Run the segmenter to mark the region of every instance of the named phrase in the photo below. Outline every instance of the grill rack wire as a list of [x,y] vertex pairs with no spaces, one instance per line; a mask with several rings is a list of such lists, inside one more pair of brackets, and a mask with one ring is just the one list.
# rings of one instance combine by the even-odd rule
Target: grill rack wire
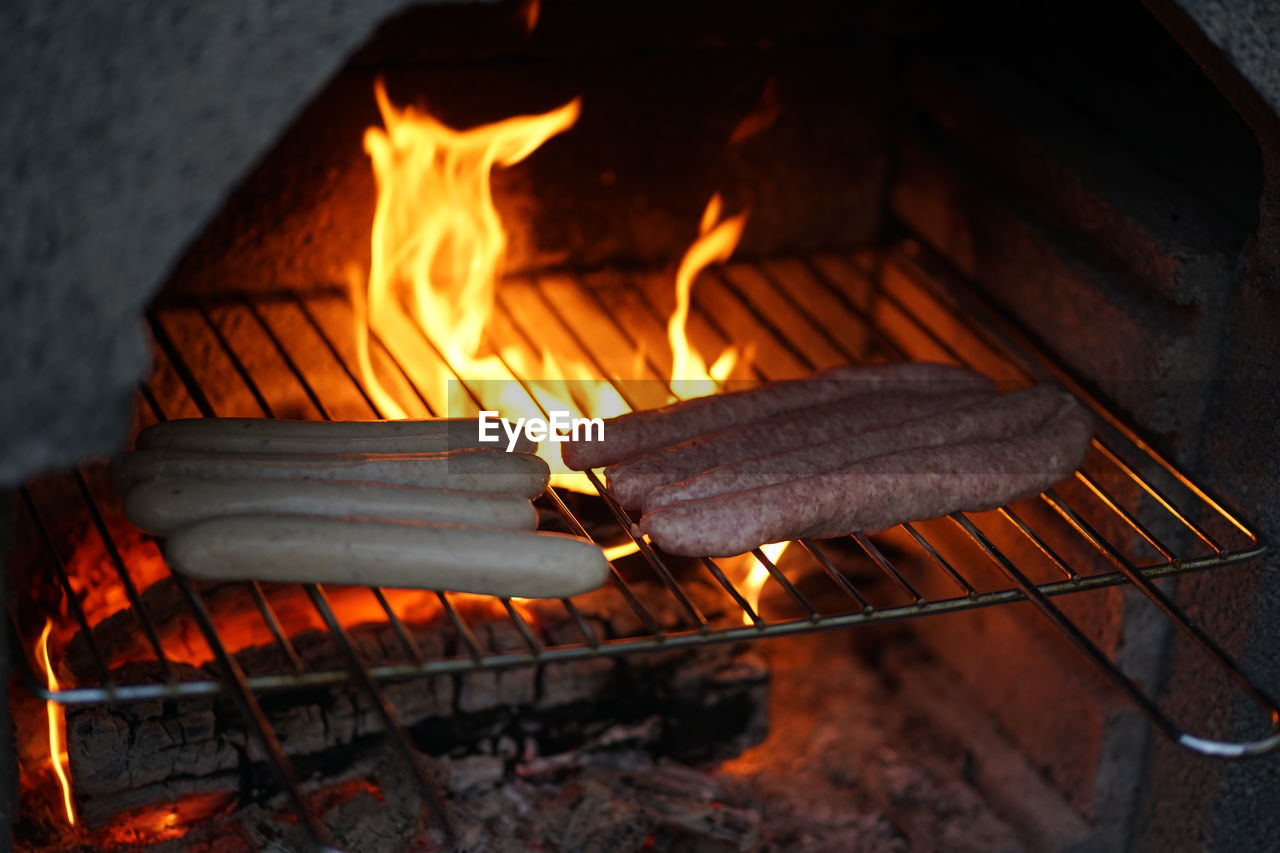
[[[118,703],[229,692],[242,708],[314,847],[331,849],[327,831],[306,802],[297,776],[257,701],[257,694],[351,681],[369,697],[441,825],[449,830],[435,785],[381,686],[384,682],[481,669],[491,670],[842,628],[1028,600],[1104,673],[1163,734],[1192,751],[1225,758],[1259,755],[1280,746],[1280,706],[1246,676],[1228,654],[1181,610],[1155,582],[1162,577],[1256,560],[1267,551],[1259,536],[1176,469],[940,262],[909,240],[880,251],[733,266],[704,276],[694,291],[690,331],[728,343],[721,317],[749,330],[763,351],[753,367],[757,380],[780,378],[770,367],[797,375],[876,352],[892,358],[931,358],[966,364],[1003,379],[1061,382],[1092,408],[1101,421],[1090,456],[1135,489],[1143,506],[1130,508],[1103,485],[1104,475],[1077,471],[1076,482],[1154,557],[1140,563],[1105,536],[1059,488],[1047,490],[1036,501],[1113,569],[1089,574],[1066,562],[1017,508],[1002,507],[994,515],[1044,557],[1062,577],[1037,583],[995,543],[986,525],[961,512],[945,520],[1009,581],[1006,587],[982,590],[917,523],[900,529],[960,595],[924,596],[873,539],[860,533],[848,538],[907,601],[878,606],[835,565],[827,546],[803,539],[799,544],[850,605],[834,612],[815,604],[758,548],[752,553],[802,617],[769,619],[752,605],[716,561],[702,559],[706,571],[742,611],[746,622],[712,623],[686,594],[662,555],[634,533],[630,520],[590,471],[591,482],[682,617],[681,629],[665,630],[615,565],[609,580],[649,633],[616,639],[600,638],[570,598],[561,602],[582,636],[581,642],[548,646],[508,598],[499,601],[527,648],[517,651],[485,651],[447,591],[435,594],[467,653],[428,661],[380,589],[370,589],[413,662],[376,666],[364,661],[319,584],[302,586],[346,662],[345,670],[307,671],[259,584],[247,584],[254,603],[293,671],[247,676],[225,645],[199,588],[181,574],[172,576],[213,654],[222,678],[179,682],[83,466],[69,474],[160,666],[161,683],[122,683],[113,676],[71,584],[66,563],[29,486],[20,490],[20,500],[101,676],[101,682],[48,690],[25,655],[18,656],[34,694],[64,705]],[[1271,724],[1269,733],[1251,740],[1225,741],[1197,736],[1180,728],[1050,598],[1127,583],[1138,590],[1257,704]],[[257,411],[232,411],[208,392],[166,319],[167,306],[147,315],[158,359],[178,380],[199,415],[254,414],[273,418],[277,413],[228,333],[227,310],[257,329],[323,420],[333,417],[315,382],[268,317],[272,310],[289,311],[316,335],[374,418],[382,416],[319,308],[346,301],[337,291],[304,296],[293,293],[191,299],[180,304],[212,335]],[[661,329],[663,316],[644,286],[624,289],[631,309],[619,311],[587,283],[546,277],[499,291],[499,312],[528,345],[555,333],[605,377],[620,375],[608,348],[644,352],[642,328]],[[441,414],[420,391],[411,358],[375,340],[379,354],[430,414]],[[1140,519],[1145,509],[1160,512],[1188,546],[1179,550]],[[543,499],[579,536],[591,536],[554,488]],[[149,381],[139,391],[156,421],[175,414]],[[569,303],[604,325],[602,334],[587,334],[564,316]],[[648,355],[644,367],[656,380],[666,375],[661,355]],[[448,364],[423,336],[419,343],[448,370]],[[789,288],[783,279],[806,279]]]

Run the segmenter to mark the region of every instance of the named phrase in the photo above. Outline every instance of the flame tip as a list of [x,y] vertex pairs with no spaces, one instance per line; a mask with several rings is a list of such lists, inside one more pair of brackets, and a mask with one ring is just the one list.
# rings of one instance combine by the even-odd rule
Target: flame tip
[[[65,715],[60,715],[60,707],[52,701],[46,701],[46,712],[48,721],[50,761],[62,790],[65,812],[70,825],[74,827],[76,820],[67,765],[68,757],[65,748]],[[53,619],[47,618],[36,648],[37,661],[45,671],[47,688],[52,692],[59,690],[59,683],[49,655],[48,642],[53,626]]]
[[[417,110],[393,106],[380,79],[374,86],[386,128],[367,128],[365,148],[372,160],[378,193],[371,238],[371,261],[367,277],[353,285],[352,300],[357,359],[362,382],[378,411],[393,419],[407,417],[406,408],[430,407],[457,416],[483,408],[529,416],[552,410],[577,410],[599,416],[618,414],[627,408],[615,390],[602,381],[598,390],[569,389],[564,378],[597,378],[574,361],[562,365],[545,349],[531,357],[516,345],[495,345],[489,324],[497,307],[496,290],[506,257],[508,238],[492,196],[490,171],[522,161],[549,139],[573,126],[581,112],[581,95],[540,114],[520,115],[465,130],[456,130]],[[421,400],[402,383],[385,387],[375,370],[370,339],[375,333],[387,349],[421,353],[398,360],[416,366],[404,377],[421,393]],[[549,441],[542,454],[553,470],[554,483],[589,492],[594,491],[582,473],[569,474]],[[486,378],[505,380],[480,406],[467,390]],[[546,382],[527,378],[540,375],[558,378]],[[443,361],[433,373],[426,361]],[[467,378],[467,384],[448,382],[454,376]]]
[[713,393],[729,378],[740,359],[737,347],[728,347],[709,370],[705,361],[690,345],[686,330],[693,285],[698,275],[712,262],[726,262],[738,244],[747,216],[745,211],[727,219],[721,219],[723,211],[722,195],[717,191],[710,198],[702,216],[698,238],[685,253],[676,272],[676,306],[668,323],[668,340],[672,355],[671,389],[675,398],[699,396]]

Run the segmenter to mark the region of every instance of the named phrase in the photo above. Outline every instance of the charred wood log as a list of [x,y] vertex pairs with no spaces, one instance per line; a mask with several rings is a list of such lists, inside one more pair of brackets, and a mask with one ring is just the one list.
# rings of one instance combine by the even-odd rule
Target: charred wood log
[[[632,747],[685,760],[714,760],[731,756],[763,737],[766,727],[767,671],[757,656],[740,647],[711,646],[624,658],[601,657],[499,671],[479,670],[387,683],[382,687],[422,751],[438,756],[489,755],[506,762],[567,752],[609,734]],[[120,814],[193,794],[271,786],[265,759],[228,697],[210,696],[68,710],[67,731],[71,771],[78,808],[87,825],[100,826]],[[383,738],[380,720],[368,696],[345,684],[260,694],[259,700],[285,751],[303,776],[328,775],[380,748]],[[385,623],[358,626],[350,631],[365,662],[406,663],[409,656],[400,637]],[[312,630],[292,638],[299,657],[312,672],[343,671],[345,661],[330,634]],[[456,653],[459,643],[451,624],[409,625],[413,637],[428,660]],[[253,646],[235,654],[249,676],[293,671],[279,646]],[[510,620],[473,623],[478,642],[491,651],[525,649],[524,641]],[[607,638],[628,627],[620,613],[603,619],[586,600],[586,619],[599,638]],[[155,662],[125,664],[114,673],[122,684],[160,679]],[[544,640],[553,645],[582,637],[564,614],[559,621],[541,624]],[[212,679],[210,668],[176,664],[178,680]],[[672,613],[658,615],[665,622],[675,621]]]
[[[190,603],[172,577],[166,577],[141,592],[142,613],[128,606],[94,624],[90,636],[78,631],[69,641],[62,665],[69,680],[79,685],[100,684],[102,674],[95,650],[112,666],[155,658],[155,651],[143,623],[148,621],[166,654],[179,660],[210,660],[213,656],[193,617]],[[231,649],[272,643],[272,639],[249,585],[242,583],[199,583],[201,599]],[[606,633],[600,638],[618,638],[649,633],[650,628],[612,586],[573,598],[585,618],[604,624]],[[288,635],[323,625],[303,587],[296,584],[262,584],[265,599]],[[683,615],[675,599],[661,586],[644,579],[643,575],[631,585],[657,623],[665,630],[693,627],[682,623]],[[551,642],[581,642],[585,641],[558,600],[530,600],[522,605],[545,632],[555,634]],[[722,590],[699,579],[691,579],[685,592],[710,620],[737,608]],[[410,610],[426,614],[418,622],[449,624],[431,592],[387,592],[404,597]],[[456,605],[467,619],[506,618],[497,598],[464,596]],[[340,614],[349,602],[367,608],[374,602],[365,587],[326,587],[330,599]],[[407,661],[402,644],[394,642],[385,651]],[[444,648],[447,653],[466,653],[451,645]],[[422,625],[425,635],[435,630]],[[628,568],[625,559],[621,566],[625,575]],[[525,648],[521,643],[509,648]]]
[[[517,775],[504,771],[500,761],[477,757],[437,761],[437,782],[446,793],[445,809],[457,838],[455,850],[495,850],[556,849],[600,853],[647,850],[749,851],[759,849],[760,811],[753,803],[728,803],[729,791],[710,773],[637,755],[583,755],[566,766],[544,767]],[[338,779],[303,783],[313,810],[331,832],[338,848],[366,853],[406,853],[444,848],[444,830],[432,820],[400,762],[365,759]],[[185,853],[234,849],[304,849],[308,842],[280,796],[249,802],[225,801],[210,812],[201,801],[180,803],[174,828],[138,832],[156,823],[146,810],[135,814],[130,849],[144,849],[152,853]]]

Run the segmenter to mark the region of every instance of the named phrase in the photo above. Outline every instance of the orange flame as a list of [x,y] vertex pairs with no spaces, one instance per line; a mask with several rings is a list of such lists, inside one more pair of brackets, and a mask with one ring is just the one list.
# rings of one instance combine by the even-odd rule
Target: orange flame
[[735,145],[766,131],[773,126],[781,114],[782,106],[776,79],[770,76],[757,102],[735,127],[730,136],[728,144]]
[[[436,408],[460,417],[480,410],[461,383],[448,383],[455,374],[474,389],[482,380],[504,380],[482,385],[482,405],[511,419],[560,410],[590,417],[611,417],[629,409],[614,387],[589,364],[543,349],[533,357],[514,343],[489,340],[496,293],[508,241],[491,194],[490,175],[494,168],[519,163],[549,138],[573,126],[580,112],[577,99],[545,114],[515,117],[462,132],[448,127],[423,112],[393,105],[380,82],[375,91],[385,127],[366,130],[364,147],[371,157],[378,189],[369,276],[365,286],[353,278],[357,355],[362,377],[380,411],[389,418],[404,418],[407,412],[378,379],[369,356],[369,335],[376,334],[393,350],[423,337],[447,365],[430,376],[423,391]],[[727,260],[740,236],[746,214],[720,221],[721,202],[717,194],[705,211],[699,237],[684,256],[676,277],[677,307],[668,330],[673,352],[672,391],[677,398],[712,393],[732,371],[739,355],[730,348],[710,368],[689,345],[684,332],[693,280],[711,262]],[[552,485],[592,492],[585,475],[565,469],[553,442],[544,442],[541,453],[553,470]]]
[[[516,164],[532,154],[544,141],[574,125],[581,109],[577,99],[545,114],[516,117],[464,131],[453,130],[421,111],[393,106],[380,82],[375,91],[386,129],[371,127],[365,133],[365,148],[372,162],[379,192],[372,234],[372,263],[364,291],[353,281],[359,364],[364,381],[380,410],[390,418],[405,418],[405,410],[377,379],[368,354],[368,332],[376,333],[393,348],[413,337],[424,337],[449,367],[434,374],[424,392],[436,406],[456,416],[474,414],[479,410],[465,388],[448,380],[455,374],[473,387],[485,380],[503,380],[483,387],[483,406],[510,418],[539,416],[543,411],[560,410],[604,418],[628,410],[618,393],[586,365],[557,358],[544,349],[535,361],[513,343],[485,349],[498,284],[506,254],[507,237],[491,195],[491,170]],[[585,476],[565,470],[553,443],[545,442],[541,453],[552,467],[555,484],[591,491]],[[591,379],[588,385],[569,381]]]
[[373,228],[374,253],[370,275],[370,313],[376,318],[383,299],[405,288],[411,313],[431,340],[442,344],[446,358],[469,358],[478,351],[489,312],[474,309],[492,305],[494,289],[504,260],[507,239],[490,191],[490,171],[496,166],[511,166],[527,157],[548,138],[572,126],[580,112],[577,99],[545,115],[517,117],[461,133],[409,108],[398,112],[379,83],[376,93],[387,131],[371,128],[365,134],[365,146],[372,159],[380,193]]
[[[676,305],[668,323],[668,340],[672,354],[672,370],[668,385],[671,390],[670,401],[715,393],[732,373],[739,360],[737,347],[727,348],[710,368],[689,342],[686,331],[693,284],[699,273],[712,263],[728,261],[739,240],[747,217],[746,212],[720,222],[722,203],[719,193],[713,195],[704,211],[699,228],[699,236],[685,253],[676,273]],[[605,556],[611,561],[639,551],[639,545],[635,541],[605,549]],[[757,597],[764,578],[753,582]],[[744,615],[744,621],[750,625],[750,619]]]
[[668,324],[668,337],[673,359],[670,387],[675,398],[683,399],[714,393],[730,375],[738,360],[737,350],[733,346],[723,352],[711,369],[689,343],[686,333],[692,286],[698,274],[713,262],[727,262],[739,240],[747,217],[746,212],[720,222],[722,202],[718,192],[710,200],[702,216],[698,238],[686,252],[676,273],[676,305]]
[[[747,566],[745,576],[741,582],[743,596],[759,615],[759,600],[764,584],[770,578],[770,573],[764,562],[750,554],[742,558]],[[763,545],[760,549],[767,559],[775,565],[790,543],[780,542]],[[754,624],[745,611],[741,619],[744,625]]]
[[517,10],[521,18],[527,33],[533,33],[537,26],[539,20],[541,7],[540,0],[525,0],[520,5]]
[[[65,746],[65,717],[56,703],[47,700],[46,705],[48,721],[50,756],[51,763],[62,789],[64,805],[69,824],[74,826],[76,822],[71,793],[70,783],[66,768],[68,758]],[[47,620],[36,648],[37,661],[46,673],[47,688],[51,691],[57,691],[60,686],[49,658],[48,641],[53,625],[53,620]]]
[[[407,313],[450,365],[467,378],[510,378],[494,356],[476,360],[493,306],[495,289],[506,253],[507,237],[493,201],[490,182],[492,168],[520,163],[549,138],[575,124],[580,108],[576,99],[546,114],[516,117],[465,131],[454,130],[409,106],[402,110],[392,105],[380,80],[374,89],[386,129],[368,128],[363,141],[372,163],[379,193],[372,232],[372,257],[365,306],[369,326],[380,335],[391,331],[393,313]],[[385,411],[403,418],[403,410],[377,385]],[[437,388],[425,390],[436,400],[447,398],[446,375],[441,371]],[[377,383],[366,357],[361,366],[372,387]]]

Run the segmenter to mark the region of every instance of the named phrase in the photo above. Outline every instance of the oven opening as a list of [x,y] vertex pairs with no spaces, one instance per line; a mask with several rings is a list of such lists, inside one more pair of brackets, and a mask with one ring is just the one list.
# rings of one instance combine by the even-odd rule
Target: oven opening
[[[1121,849],[1155,837],[1181,792],[1161,774],[1267,753],[1279,743],[1280,714],[1249,649],[1211,602],[1259,588],[1272,512],[1198,453],[1248,445],[1249,432],[1222,434],[1214,414],[1233,382],[1234,291],[1253,271],[1264,172],[1253,131],[1146,9],[915,10],[823,3],[735,10],[660,2],[630,19],[577,2],[418,7],[390,16],[298,113],[189,244],[142,316],[152,361],[134,396],[132,432],[189,417],[378,422],[483,416],[571,425],[855,365],[920,361],[966,366],[992,379],[1003,392],[1054,382],[1078,398],[1097,424],[1084,464],[1061,483],[1022,501],[833,538],[796,538],[728,557],[676,557],[647,537],[595,470],[570,470],[553,436],[539,442],[551,485],[533,501],[538,529],[592,541],[610,561],[600,588],[564,597],[531,598],[360,584],[360,574],[298,582],[200,580],[170,569],[163,541],[129,522],[105,457],[35,476],[16,488],[7,557],[15,665],[16,845],[20,850],[413,849]],[[1015,40],[987,28],[998,12]]]

